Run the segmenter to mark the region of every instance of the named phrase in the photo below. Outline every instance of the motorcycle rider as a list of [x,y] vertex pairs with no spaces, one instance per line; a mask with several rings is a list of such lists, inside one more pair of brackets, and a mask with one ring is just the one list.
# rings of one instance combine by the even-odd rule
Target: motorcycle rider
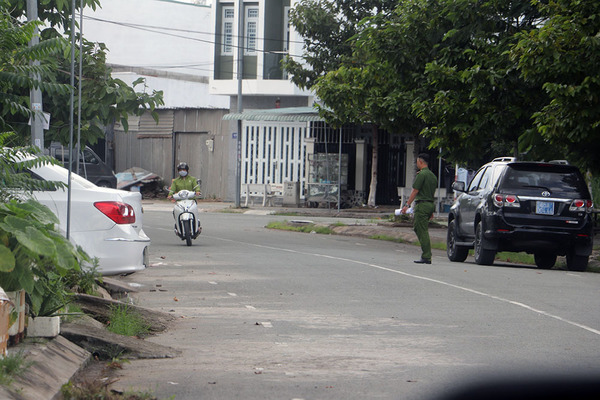
[[179,176],[171,181],[172,182],[167,198],[174,202],[173,194],[177,193],[181,190],[185,190],[194,191],[196,194],[196,196],[200,196],[200,188],[196,178],[193,177],[188,174],[189,170],[188,163],[182,162],[177,165],[177,169]]

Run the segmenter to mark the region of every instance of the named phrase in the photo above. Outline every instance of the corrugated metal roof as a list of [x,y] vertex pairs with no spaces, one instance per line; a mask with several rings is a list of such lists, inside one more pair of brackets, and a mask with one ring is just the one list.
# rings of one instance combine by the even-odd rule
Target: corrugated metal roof
[[312,107],[294,107],[290,108],[281,108],[262,110],[249,110],[238,113],[234,113],[226,114],[223,118],[223,120],[236,120],[259,121],[293,122],[301,122],[324,121],[324,119],[320,117],[317,110]]

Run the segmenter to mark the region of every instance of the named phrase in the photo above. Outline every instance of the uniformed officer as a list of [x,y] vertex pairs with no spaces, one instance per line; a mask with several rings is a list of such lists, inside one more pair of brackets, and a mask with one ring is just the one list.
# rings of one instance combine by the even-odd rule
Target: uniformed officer
[[172,183],[167,197],[173,201],[172,196],[181,190],[185,190],[194,191],[198,197],[200,194],[200,187],[195,177],[188,175],[189,171],[189,167],[187,163],[182,162],[177,165],[178,177],[172,180]]
[[435,207],[434,200],[435,190],[437,186],[437,177],[428,169],[429,159],[429,154],[422,153],[418,155],[416,164],[419,171],[413,183],[412,190],[408,200],[402,209],[402,213],[406,213],[406,210],[414,203],[414,217],[413,228],[421,245],[422,253],[421,258],[413,262],[420,264],[431,264],[432,253],[431,252],[431,243],[428,229],[430,219],[432,218]]

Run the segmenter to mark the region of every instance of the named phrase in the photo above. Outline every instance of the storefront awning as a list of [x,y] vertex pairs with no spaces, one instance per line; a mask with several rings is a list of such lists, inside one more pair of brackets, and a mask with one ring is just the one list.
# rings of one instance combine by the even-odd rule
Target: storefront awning
[[290,108],[281,108],[262,110],[249,110],[238,113],[234,113],[226,114],[223,118],[223,120],[235,120],[258,121],[294,122],[303,122],[324,121],[324,119],[320,117],[316,109],[309,107],[294,107]]

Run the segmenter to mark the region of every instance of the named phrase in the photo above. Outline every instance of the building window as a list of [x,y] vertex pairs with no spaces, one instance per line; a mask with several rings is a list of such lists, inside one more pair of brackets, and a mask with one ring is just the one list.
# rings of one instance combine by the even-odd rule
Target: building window
[[284,22],[283,26],[284,30],[283,39],[283,49],[285,52],[289,52],[290,48],[290,11],[291,7],[287,6],[285,7],[284,8]]
[[234,7],[223,7],[222,32],[222,36],[223,40],[222,45],[222,55],[233,55],[233,31],[235,19]]
[[257,45],[258,23],[259,9],[256,7],[249,7],[246,9],[245,34],[245,55],[256,55]]

